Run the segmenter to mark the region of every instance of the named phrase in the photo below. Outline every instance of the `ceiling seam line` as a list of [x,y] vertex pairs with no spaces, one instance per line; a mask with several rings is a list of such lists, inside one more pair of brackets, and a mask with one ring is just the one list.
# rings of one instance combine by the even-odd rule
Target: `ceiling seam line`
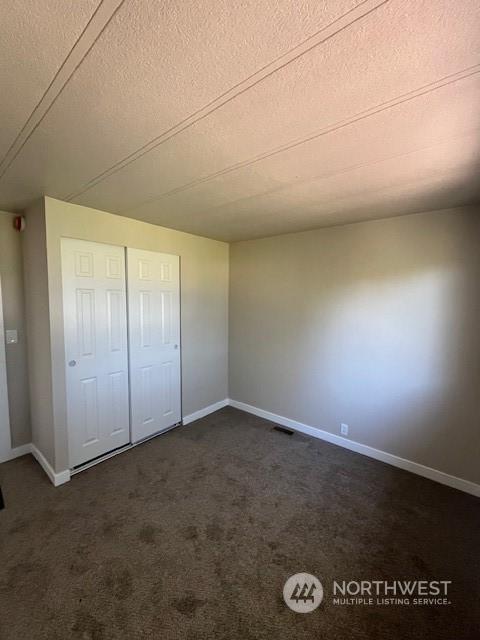
[[[90,180],[84,185],[86,186],[103,176],[116,167],[145,149],[151,144],[165,135],[187,122],[190,118],[194,117],[226,96],[234,90],[247,82],[274,64],[294,51],[307,42],[314,38],[353,11],[356,10],[370,0],[364,0],[356,6],[340,16],[318,31],[276,58],[257,70],[216,97],[206,104],[196,110],[158,136],[156,136],[136,150],[132,152],[123,159],[115,163],[110,167]],[[271,72],[276,72],[297,59],[297,57],[291,59],[283,65]],[[311,48],[304,51],[301,55],[309,52]],[[256,85],[255,83],[247,87],[250,88]],[[241,94],[235,94],[232,99],[236,97]],[[322,41],[313,46],[321,44],[325,41]],[[390,1],[384,0],[384,3]],[[362,14],[362,17],[368,14]],[[352,21],[348,26],[354,23]],[[378,8],[379,5],[374,8]]]
[[[409,179],[399,184],[382,187],[372,190],[364,190],[348,196],[343,196],[333,197],[328,200],[322,202],[322,206],[326,205],[330,205],[330,203],[347,202],[360,194],[361,197],[367,194],[373,193],[374,194],[384,193],[396,189],[403,185],[422,184],[431,184],[435,181],[431,179],[437,176],[443,177],[452,175],[447,170],[439,173],[431,174],[425,177],[417,179]],[[349,212],[362,211],[362,206],[355,209],[350,209]],[[422,209],[416,213],[423,213],[426,211]],[[334,223],[330,226],[344,226]],[[346,224],[353,224],[355,222],[345,223]],[[433,211],[437,211],[439,209],[433,209]],[[463,207],[467,205],[459,205]],[[316,229],[320,227],[312,227]],[[272,236],[264,236],[268,238]],[[448,209],[452,207],[445,207]],[[360,224],[362,221],[358,221]]]
[[2,165],[19,138],[28,125],[33,115],[42,102],[58,76],[64,67],[67,60],[80,39],[82,38],[89,25],[98,11],[101,5],[103,0],[101,0],[74,43],[58,69],[40,98],[35,105],[18,133],[0,161],[0,166]]
[[[67,85],[75,74],[97,42],[113,18],[126,0],[121,0],[93,41],[78,63],[74,68],[48,106],[43,114],[22,143],[4,169],[0,174],[0,180],[2,179],[10,167],[38,127],[43,121],[60,96]],[[79,38],[77,40],[62,64],[61,69],[63,69],[69,58],[79,43]],[[46,95],[60,73],[60,68],[44,94]],[[30,121],[41,103],[41,100],[32,112],[26,124]],[[89,22],[89,25],[94,16],[100,8],[104,1],[102,0]],[[10,148],[12,148],[19,138],[25,127],[25,124],[21,131]],[[3,163],[7,157],[7,153],[2,162]],[[86,34],[86,27],[82,34]]]
[[397,154],[369,162],[350,166],[328,174],[316,176],[302,180],[273,189],[248,196],[244,198],[239,198],[221,205],[217,205],[208,209],[199,212],[199,216],[205,211],[209,212],[223,207],[253,199],[277,193],[287,189],[294,188],[300,185],[314,183],[336,177],[356,170],[370,167],[402,157],[428,150],[454,140],[460,139],[466,137],[469,133],[476,132],[477,129],[454,136],[450,136],[432,144],[417,148]]
[[[265,154],[261,154],[249,160],[241,162],[199,179],[173,189],[151,199],[141,203],[137,206],[128,208],[121,211],[123,213],[133,210],[160,199],[171,196],[232,172],[252,165],[256,163],[297,147],[323,136],[337,131],[350,125],[404,103],[432,92],[461,80],[468,78],[480,72],[480,68],[473,72],[440,84],[444,79],[464,72],[465,70],[457,72],[437,81],[434,83],[430,83],[416,90],[414,96],[409,96],[412,91],[390,100],[382,104],[387,106],[382,106],[374,111],[375,107],[368,109],[367,113],[361,112],[342,122],[318,133],[296,142],[285,145]],[[432,84],[438,85],[427,90],[421,91],[426,88]],[[393,100],[397,101],[390,105]],[[408,96],[402,100],[403,96]],[[466,69],[474,68],[470,67]]]
[[[328,36],[308,48],[253,82],[191,122],[187,122],[236,89],[264,71],[275,63],[289,55],[308,41],[322,33],[347,16],[353,11],[364,5],[368,0],[364,0],[363,2],[336,19],[308,38],[232,87],[159,135],[155,137],[87,182],[81,189],[66,196],[65,200],[70,201],[92,188],[115,173],[144,156],[205,118],[265,80],[286,67],[319,46],[323,44],[389,2],[391,0],[383,0],[370,9]],[[173,131],[179,127],[182,127],[177,131]],[[159,139],[165,136],[169,136],[164,139]]]
[[[435,212],[452,210],[459,207],[455,206],[453,207],[446,207],[431,209],[421,209],[409,212],[408,214],[390,214],[382,218],[375,217],[362,220],[358,220],[339,222],[329,222],[320,226],[310,226],[310,224],[305,228],[295,231],[285,231],[274,235],[279,236],[283,236],[309,232],[310,231],[320,231],[324,229],[329,229],[368,223],[372,223],[404,216],[406,217],[416,215]],[[208,236],[212,239],[227,243],[231,245],[241,242],[248,242],[252,240],[266,239],[273,237],[270,235],[260,235],[253,237],[245,237],[233,240],[223,240],[218,237]],[[480,205],[480,199],[477,197],[474,201],[458,206],[463,207],[472,207]],[[182,229],[175,228],[175,230],[182,231]]]
[[434,172],[426,176],[419,178],[408,179],[393,185],[389,185],[373,189],[362,190],[347,196],[335,196],[326,201],[322,201],[322,205],[332,203],[346,201],[348,202],[352,197],[362,196],[367,194],[376,194],[390,191],[394,189],[398,189],[405,185],[419,184],[430,184],[434,181],[432,178],[447,176],[451,175],[451,171],[445,171],[441,172]]

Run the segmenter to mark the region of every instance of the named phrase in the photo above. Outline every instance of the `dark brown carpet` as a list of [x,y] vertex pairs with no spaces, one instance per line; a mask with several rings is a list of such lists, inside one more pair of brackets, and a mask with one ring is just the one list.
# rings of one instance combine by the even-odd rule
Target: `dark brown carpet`
[[[1,466],[6,510],[0,511],[1,559],[0,598],[0,636],[2,640],[129,639],[267,639],[271,640],[334,639],[472,639],[480,637],[480,500],[326,443],[296,434],[289,436],[272,430],[272,424],[229,407],[186,427],[182,427],[75,476],[70,483],[54,489],[36,462],[28,456]],[[334,606],[331,600],[332,580],[430,579],[453,580],[449,606]],[[325,601],[311,614],[295,614],[282,603],[282,588],[287,576],[302,571],[313,573],[324,583]]]

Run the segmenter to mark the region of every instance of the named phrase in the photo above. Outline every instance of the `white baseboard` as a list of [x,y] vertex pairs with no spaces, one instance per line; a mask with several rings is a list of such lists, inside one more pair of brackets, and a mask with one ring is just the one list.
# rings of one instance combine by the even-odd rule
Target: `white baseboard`
[[68,469],[58,473],[54,471],[54,470],[50,464],[36,446],[32,442],[31,447],[31,452],[34,457],[43,469],[47,475],[54,486],[56,487],[69,481],[70,479],[70,471]]
[[27,454],[32,454],[45,472],[54,486],[58,486],[70,480],[70,471],[66,470],[59,473],[56,473],[44,456],[32,442],[15,448],[11,449],[6,458],[2,462],[14,459]]
[[225,399],[210,405],[193,413],[183,417],[183,425],[186,425],[190,423],[206,416],[222,408],[223,408],[229,404],[229,399],[225,397]]
[[242,402],[230,399],[229,404],[233,407],[255,415],[294,430],[314,437],[381,461],[391,465],[476,496],[480,498],[480,485],[464,479],[456,477],[426,466],[371,447],[331,433],[270,412]]
[[11,449],[0,461],[1,462],[6,462],[22,456],[31,453],[31,445],[29,442],[28,444],[22,445]]
[[[323,430],[233,399],[225,399],[195,412],[183,418],[183,424],[186,425],[210,414],[228,405],[302,433],[328,442],[381,461],[391,465],[476,496],[480,498],[480,485],[464,479],[456,477],[435,469],[342,437]],[[8,461],[29,453],[33,455],[55,486],[63,484],[70,480],[70,469],[58,473],[54,471],[52,467],[35,445],[27,444],[12,449],[4,461]]]
[[[68,469],[57,474],[50,464],[34,444],[27,444],[13,449],[7,454],[8,456],[4,461],[10,460],[25,454],[31,453],[43,469],[54,486],[58,486],[69,481],[71,476],[71,471]],[[230,400],[224,398],[223,400],[203,408],[183,418],[183,424],[186,425],[192,422],[208,415],[228,405]],[[100,461],[96,461],[84,467],[92,466]],[[131,448],[131,446],[124,448],[127,449]],[[116,455],[116,452],[111,455]],[[154,434],[156,436],[161,434]]]

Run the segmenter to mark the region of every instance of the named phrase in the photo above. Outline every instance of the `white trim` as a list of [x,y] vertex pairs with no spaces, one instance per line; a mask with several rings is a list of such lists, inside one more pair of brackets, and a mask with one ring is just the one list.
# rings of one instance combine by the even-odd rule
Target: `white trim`
[[31,444],[29,443],[24,445],[23,445],[10,449],[10,450],[3,459],[0,460],[0,462],[6,462],[14,459],[31,453]]
[[70,479],[70,471],[68,469],[58,473],[54,471],[54,470],[42,453],[38,449],[32,442],[31,447],[31,452],[34,457],[43,469],[48,476],[53,485],[56,487],[69,481]]
[[212,413],[229,405],[230,401],[227,397],[225,399],[210,405],[193,413],[183,417],[183,425],[191,424],[190,423],[206,416]]
[[242,402],[230,399],[229,403],[232,407],[236,408],[297,431],[331,443],[381,461],[391,465],[476,496],[480,498],[480,485],[464,479],[456,477],[432,468],[371,447],[331,433],[270,412]]
[[[305,434],[331,443],[413,473],[462,491],[480,497],[480,485],[464,479],[453,476],[432,468],[339,436],[326,431],[270,412],[242,402],[231,399],[225,399],[186,416],[183,420],[183,424],[187,425],[228,405]],[[5,461],[30,453],[34,456],[47,474],[54,486],[58,486],[70,480],[71,473],[68,469],[57,474],[40,451],[32,444],[27,444],[10,450],[9,456]],[[103,457],[98,462],[129,449],[136,445],[126,445],[125,447]],[[97,461],[91,464],[87,464],[73,474],[97,463]]]
[[[69,481],[71,477],[104,461],[119,454],[145,443],[178,427],[182,423],[178,423],[166,429],[150,436],[136,443],[130,443],[84,464],[75,469],[68,469],[59,473],[55,472],[50,464],[36,446],[31,443],[23,445],[9,451],[8,456],[3,462],[28,454],[32,454],[45,472],[54,486],[58,486]],[[223,406],[229,403],[225,400]]]

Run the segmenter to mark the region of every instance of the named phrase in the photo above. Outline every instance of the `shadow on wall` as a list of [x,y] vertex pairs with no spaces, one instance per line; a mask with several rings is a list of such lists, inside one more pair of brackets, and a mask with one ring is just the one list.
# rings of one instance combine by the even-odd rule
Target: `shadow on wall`
[[[415,270],[408,267],[358,280],[351,272],[325,309],[316,309],[310,335],[313,356],[310,371],[314,379],[322,381],[318,398],[319,413],[326,404],[339,409],[327,413],[327,423],[351,420],[353,428],[349,436],[378,448],[459,475],[466,467],[473,473],[480,458],[478,426],[480,422],[477,394],[480,387],[479,363],[480,357],[480,340],[472,318],[479,317],[478,292],[478,259],[468,259],[460,242],[456,259],[446,264],[422,264]],[[315,331],[316,322],[323,326],[320,332]]]
[[350,439],[474,482],[480,482],[480,448],[478,391],[480,387],[480,333],[477,326],[480,312],[478,285],[480,278],[480,216],[475,208],[434,212],[241,243],[232,246],[231,323],[231,393],[234,398],[339,435],[341,423],[348,423]]

